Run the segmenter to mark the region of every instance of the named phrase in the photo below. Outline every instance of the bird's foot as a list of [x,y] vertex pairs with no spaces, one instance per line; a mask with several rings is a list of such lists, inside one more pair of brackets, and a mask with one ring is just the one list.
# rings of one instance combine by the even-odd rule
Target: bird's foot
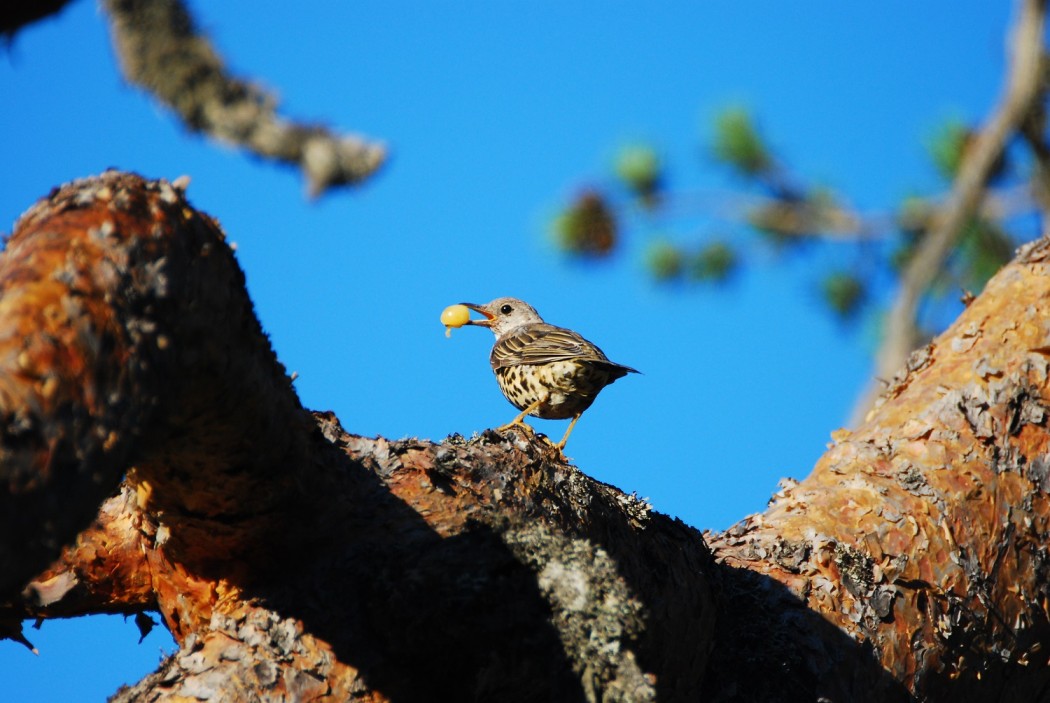
[[496,432],[503,432],[516,427],[521,428],[531,435],[535,436],[535,430],[523,421],[519,420],[515,420],[494,429]]
[[565,435],[560,442],[554,443],[544,434],[537,433],[534,428],[527,424],[523,420],[525,413],[510,422],[496,428],[495,431],[501,433],[514,428],[521,428],[530,438],[534,439],[538,437],[543,439],[545,444],[556,454],[556,458],[563,462],[568,463],[572,460],[564,452],[564,448],[570,433],[575,422],[578,417],[574,419]]
[[553,458],[558,460],[562,463],[567,464],[572,464],[572,458],[565,454],[564,447],[556,443],[550,443],[550,453]]

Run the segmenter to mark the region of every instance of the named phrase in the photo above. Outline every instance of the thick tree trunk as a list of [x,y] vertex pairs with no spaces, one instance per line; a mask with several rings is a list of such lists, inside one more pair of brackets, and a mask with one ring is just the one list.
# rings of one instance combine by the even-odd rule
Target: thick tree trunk
[[[1048,697],[1048,526],[1047,390],[1050,283],[1046,241],[1026,248],[947,333],[915,355],[864,425],[851,435],[843,432],[809,479],[784,489],[766,512],[706,541],[693,529],[568,466],[545,442],[515,430],[466,439],[389,441],[348,435],[331,414],[304,412],[252,314],[241,274],[215,222],[190,208],[180,188],[126,174],[109,173],[59,189],[21,218],[0,262],[0,473],[1,632],[17,638],[22,618],[158,609],[181,647],[157,672],[116,697],[121,700],[584,700],[1034,700]],[[624,459],[645,464],[643,452]]]
[[[784,488],[766,511],[709,540],[722,564],[747,571],[729,577],[732,582],[751,584],[759,573],[784,587],[786,597],[816,613],[879,660],[887,673],[923,698],[934,700],[1029,701],[1050,699],[1050,619],[1050,554],[1048,547],[1050,460],[1047,451],[1047,387],[1050,370],[1050,239],[1024,246],[1013,263],[1002,270],[948,331],[912,355],[858,431],[833,433],[834,443],[805,482]],[[858,684],[834,671],[841,661],[830,649],[819,658],[807,656],[804,668],[850,700],[861,700],[861,690],[838,686]],[[754,627],[755,609],[729,608],[719,640],[743,643],[740,633]],[[762,623],[781,633],[795,616],[763,598],[761,608],[778,614]],[[763,664],[777,668],[780,652],[767,652]],[[773,642],[765,638],[754,646],[767,649]]]

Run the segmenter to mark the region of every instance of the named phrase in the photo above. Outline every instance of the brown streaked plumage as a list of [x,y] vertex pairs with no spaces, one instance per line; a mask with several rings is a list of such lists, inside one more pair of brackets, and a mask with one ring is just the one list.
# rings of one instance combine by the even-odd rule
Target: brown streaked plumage
[[502,429],[515,425],[527,426],[523,421],[525,416],[531,415],[544,419],[572,419],[564,437],[556,446],[563,448],[575,424],[603,388],[629,373],[638,373],[635,369],[610,361],[601,349],[571,330],[547,324],[531,306],[520,300],[504,296],[484,305],[461,303],[484,316],[482,320],[472,320],[466,324],[490,328],[497,338],[489,359],[501,390],[508,400],[522,412]]

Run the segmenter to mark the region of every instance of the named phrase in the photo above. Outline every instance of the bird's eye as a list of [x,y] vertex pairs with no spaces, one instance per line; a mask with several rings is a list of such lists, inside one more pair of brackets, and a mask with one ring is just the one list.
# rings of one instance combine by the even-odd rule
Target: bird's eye
[[508,314],[512,312],[512,306],[508,304],[504,304],[500,309],[501,314]]

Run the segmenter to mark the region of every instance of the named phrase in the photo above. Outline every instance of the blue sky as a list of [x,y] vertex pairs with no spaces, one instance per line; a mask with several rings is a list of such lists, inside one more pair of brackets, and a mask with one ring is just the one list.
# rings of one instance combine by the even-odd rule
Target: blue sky
[[[0,159],[0,219],[3,229],[54,185],[114,166],[155,177],[191,176],[190,200],[219,219],[237,248],[258,313],[307,408],[334,410],[351,432],[392,438],[466,435],[507,422],[516,412],[500,394],[487,364],[491,334],[466,327],[446,339],[437,316],[450,303],[510,295],[528,300],[550,322],[574,328],[602,347],[611,358],[644,371],[609,387],[576,427],[567,450],[580,469],[700,528],[721,528],[763,507],[782,476],[805,477],[871,373],[871,336],[835,323],[819,304],[813,258],[764,256],[725,289],[666,289],[648,280],[638,259],[646,241],[636,236],[613,261],[593,267],[564,261],[550,245],[546,225],[561,204],[589,182],[606,179],[617,147],[643,139],[655,143],[671,162],[671,183],[708,189],[734,186],[708,157],[712,117],[729,103],[751,106],[778,152],[807,180],[835,185],[860,209],[890,209],[904,194],[933,190],[939,183],[922,147],[943,117],[981,120],[999,94],[1009,2],[850,3],[432,2],[310,2],[289,13],[286,3],[192,3],[234,71],[257,78],[280,93],[285,114],[367,134],[389,144],[393,157],[381,175],[359,190],[307,202],[297,174],[187,133],[164,108],[124,82],[117,72],[106,25],[94,4],[81,0],[59,17],[22,33],[0,59]],[[23,701],[98,700],[153,669],[172,638],[158,629],[139,646],[135,627],[118,617],[93,617],[28,631],[41,656],[0,641],[0,697]],[[566,423],[536,420],[535,427],[559,439]]]

